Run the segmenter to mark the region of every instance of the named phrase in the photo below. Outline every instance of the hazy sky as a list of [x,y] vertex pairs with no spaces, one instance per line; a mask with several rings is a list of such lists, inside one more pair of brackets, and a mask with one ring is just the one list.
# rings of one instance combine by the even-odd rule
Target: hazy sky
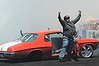
[[81,10],[83,14],[82,17],[82,18],[86,15],[92,16],[93,17],[97,19],[99,19],[99,6],[98,8],[99,4],[99,0],[0,0],[0,44],[4,43],[8,41],[10,41],[14,39],[19,36],[20,36],[19,31],[21,29],[25,32],[44,30],[47,30],[47,28],[53,29],[57,29],[61,30],[61,26],[58,21],[57,16],[59,11],[61,11],[61,16],[63,17],[65,15],[70,15],[72,20],[73,19],[78,15],[78,10]]

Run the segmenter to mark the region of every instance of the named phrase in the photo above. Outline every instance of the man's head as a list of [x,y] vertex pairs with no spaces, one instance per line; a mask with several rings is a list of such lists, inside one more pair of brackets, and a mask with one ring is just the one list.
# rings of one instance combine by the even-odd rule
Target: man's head
[[64,15],[64,20],[67,21],[71,20],[70,19],[70,18],[67,14],[65,17]]

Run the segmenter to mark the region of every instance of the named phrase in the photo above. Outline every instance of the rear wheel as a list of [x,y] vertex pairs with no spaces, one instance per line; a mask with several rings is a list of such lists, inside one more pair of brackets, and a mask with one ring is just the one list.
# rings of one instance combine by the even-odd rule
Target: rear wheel
[[86,45],[82,47],[80,51],[80,56],[86,58],[92,57],[93,53],[93,49],[91,45]]

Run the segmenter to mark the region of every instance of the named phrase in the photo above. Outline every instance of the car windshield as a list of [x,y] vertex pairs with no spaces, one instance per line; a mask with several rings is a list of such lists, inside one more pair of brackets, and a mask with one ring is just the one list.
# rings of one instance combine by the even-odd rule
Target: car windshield
[[37,34],[30,33],[26,33],[18,39],[19,41],[26,42],[31,42],[35,40],[38,36]]

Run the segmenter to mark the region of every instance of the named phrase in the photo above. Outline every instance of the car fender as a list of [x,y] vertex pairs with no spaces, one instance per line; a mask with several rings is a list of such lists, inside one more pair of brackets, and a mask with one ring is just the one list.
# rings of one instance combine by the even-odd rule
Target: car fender
[[93,46],[93,44],[94,43],[84,43],[81,48],[86,45],[91,45],[93,49],[94,44]]
[[42,52],[42,53],[44,52],[40,49],[32,49],[34,50],[30,50],[28,54],[28,55],[33,52],[38,51]]

